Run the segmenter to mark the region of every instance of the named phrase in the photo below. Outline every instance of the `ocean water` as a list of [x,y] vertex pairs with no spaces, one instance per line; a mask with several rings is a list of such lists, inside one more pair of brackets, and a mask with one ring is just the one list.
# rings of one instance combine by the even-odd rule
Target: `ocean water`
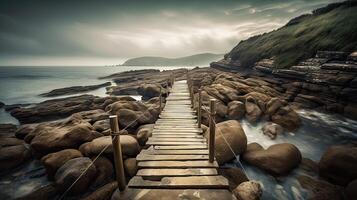
[[[184,68],[182,67],[165,67],[131,66],[103,67],[105,66],[91,67],[47,67],[43,66],[29,67],[0,67],[0,101],[8,105],[15,104],[28,104],[37,103],[53,98],[41,97],[40,94],[51,91],[51,90],[65,87],[76,86],[83,86],[103,83],[111,80],[99,79],[98,78],[110,75],[115,73],[132,70],[136,70],[151,68],[151,69],[168,70],[178,68]],[[4,109],[0,109],[0,123],[11,123],[18,124],[17,120],[11,117]],[[98,96],[106,96],[106,90],[104,87],[99,89],[80,94],[92,94]],[[74,95],[60,96],[54,98],[60,98],[71,96],[80,95],[75,93]],[[188,69],[193,67],[184,67]]]

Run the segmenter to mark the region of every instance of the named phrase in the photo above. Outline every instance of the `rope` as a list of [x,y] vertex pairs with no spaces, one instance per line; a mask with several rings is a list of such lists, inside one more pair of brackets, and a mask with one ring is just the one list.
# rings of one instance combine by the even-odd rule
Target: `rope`
[[[89,169],[95,162],[105,151],[111,144],[109,144],[105,146],[100,152],[87,167],[80,175],[66,190],[59,198],[59,200],[62,200],[70,190],[80,179]],[[145,110],[145,112],[144,112],[134,120],[127,125],[124,129],[123,129],[119,131],[123,131],[130,127],[133,124],[138,120],[145,115],[147,111],[155,106],[156,106],[156,103]],[[117,134],[112,137],[112,142],[117,136],[118,138],[118,134]]]
[[[239,159],[238,160],[239,155],[236,154],[231,146],[228,142],[227,140],[220,130],[218,128],[218,131],[224,140],[230,150],[234,155],[238,163],[242,169],[244,174],[246,175],[248,179],[250,179],[245,169]],[[207,109],[207,107],[206,106],[202,106],[203,110],[204,110],[209,113],[211,112]],[[212,119],[211,116],[212,115],[208,115],[210,120]],[[217,124],[214,119],[213,122],[216,125]]]

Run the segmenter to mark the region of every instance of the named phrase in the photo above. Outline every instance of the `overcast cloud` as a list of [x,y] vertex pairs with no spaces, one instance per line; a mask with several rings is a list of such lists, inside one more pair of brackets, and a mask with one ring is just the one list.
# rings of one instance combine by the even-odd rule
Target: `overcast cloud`
[[59,1],[49,0],[5,0],[0,0],[0,65],[80,65],[117,64],[128,58],[143,56],[154,56],[177,57],[206,52],[219,53],[226,53],[240,41],[254,35],[270,31],[284,25],[290,19],[337,0],[195,0],[185,0],[175,1],[171,0],[95,1],[63,0]]

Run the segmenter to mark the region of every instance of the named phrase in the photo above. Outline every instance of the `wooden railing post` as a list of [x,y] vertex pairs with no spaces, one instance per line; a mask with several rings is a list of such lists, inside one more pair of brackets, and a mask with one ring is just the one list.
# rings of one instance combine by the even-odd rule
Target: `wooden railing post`
[[116,178],[118,185],[119,190],[121,191],[125,190],[126,186],[126,183],[124,171],[124,167],[122,154],[120,141],[119,126],[118,119],[117,115],[111,115],[110,117],[109,115],[110,122],[111,134],[112,138],[112,142],[114,153],[114,161],[116,174]]
[[211,99],[210,102],[210,111],[209,116],[210,114],[209,123],[209,162],[212,163],[214,162],[214,157],[215,151],[214,153],[215,147],[215,111],[215,105],[216,101],[215,99]]
[[162,107],[162,88],[160,85],[160,89],[159,102],[159,110],[161,113]]
[[202,113],[201,115],[202,102],[202,98],[201,94],[202,90],[200,88],[198,91],[198,106],[197,110],[198,118],[197,122],[198,124],[198,128],[201,128],[201,121],[202,115],[201,117]]
[[194,95],[193,88],[192,84],[190,88],[191,98],[191,104],[193,108],[194,106]]

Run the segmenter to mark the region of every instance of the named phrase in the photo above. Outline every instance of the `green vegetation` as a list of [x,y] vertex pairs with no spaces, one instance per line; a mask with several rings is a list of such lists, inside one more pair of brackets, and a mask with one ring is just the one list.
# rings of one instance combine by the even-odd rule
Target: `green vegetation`
[[140,57],[127,60],[123,65],[126,66],[191,66],[204,65],[208,66],[210,62],[212,62],[223,58],[223,54],[217,54],[205,53],[203,54],[199,54],[185,57],[177,58],[152,57]]
[[303,15],[292,20],[284,26],[274,31],[253,37],[241,42],[224,57],[230,57],[234,60],[240,60],[243,67],[249,67],[259,60],[266,58],[275,58],[275,64],[277,68],[287,68],[297,63],[303,59],[309,58],[314,56],[318,50],[345,51],[350,51],[357,50],[357,2],[347,1],[347,2],[331,4],[323,8],[318,9],[307,15]]

